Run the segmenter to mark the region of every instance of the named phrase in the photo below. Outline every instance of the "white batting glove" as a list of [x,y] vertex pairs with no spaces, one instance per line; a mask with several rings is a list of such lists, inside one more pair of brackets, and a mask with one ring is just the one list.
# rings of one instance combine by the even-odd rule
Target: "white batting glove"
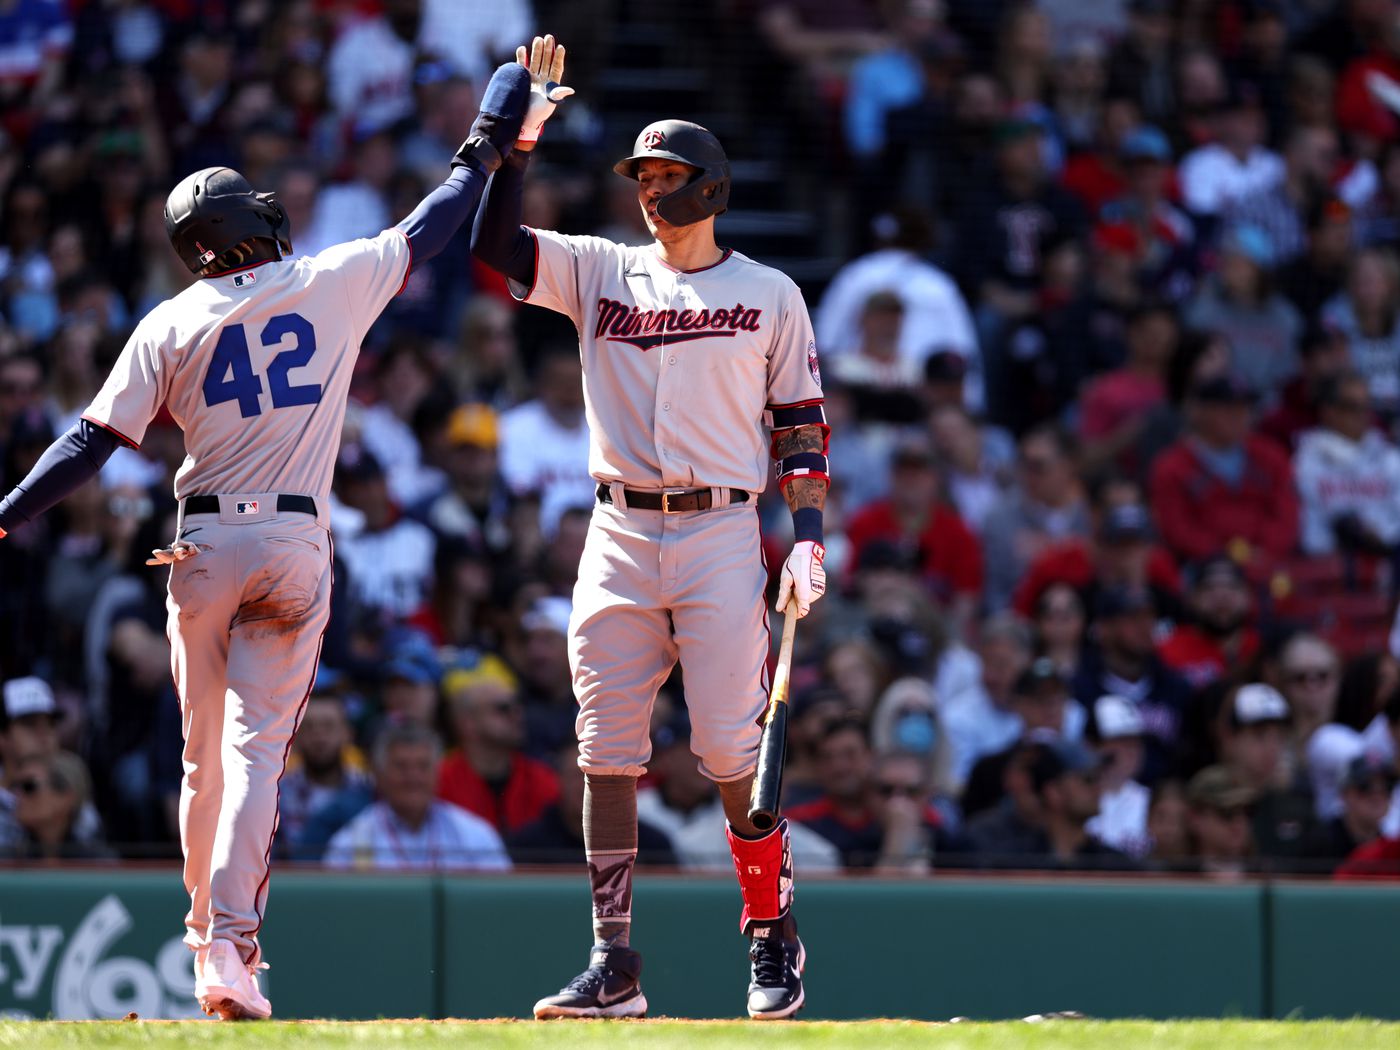
[[212,548],[211,546],[192,543],[184,540],[176,540],[169,547],[152,550],[152,557],[146,560],[146,566],[157,566],[174,564],[195,556]]
[[552,35],[534,38],[528,54],[524,46],[517,47],[516,60],[531,72],[531,89],[530,102],[516,143],[534,144],[539,138],[544,124],[554,112],[557,103],[574,94],[574,89],[562,86],[566,51],[564,46],[556,43]]
[[825,593],[826,581],[824,565],[825,547],[813,541],[800,541],[795,544],[782,569],[776,603],[777,610],[791,612],[791,605],[795,604],[795,614],[799,619],[807,615],[812,604]]

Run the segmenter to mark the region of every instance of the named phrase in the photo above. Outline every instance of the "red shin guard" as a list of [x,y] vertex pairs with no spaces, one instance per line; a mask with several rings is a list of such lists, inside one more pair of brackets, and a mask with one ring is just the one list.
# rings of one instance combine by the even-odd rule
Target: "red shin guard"
[[725,826],[743,901],[740,928],[746,936],[751,935],[755,925],[776,923],[785,917],[790,907],[793,894],[793,870],[788,822],[783,818],[771,832],[756,840],[739,837],[730,827]]

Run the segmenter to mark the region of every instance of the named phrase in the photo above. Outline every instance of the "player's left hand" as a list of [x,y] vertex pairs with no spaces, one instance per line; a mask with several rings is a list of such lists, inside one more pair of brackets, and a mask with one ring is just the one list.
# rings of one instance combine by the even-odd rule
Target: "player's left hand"
[[801,618],[807,615],[812,604],[824,594],[826,582],[824,564],[825,548],[820,544],[809,540],[797,542],[785,562],[782,571],[777,595],[776,608]]
[[146,560],[147,566],[156,566],[174,564],[212,549],[209,545],[196,544],[183,540],[175,540],[169,547],[152,550],[152,557]]
[[516,60],[528,69],[531,75],[530,103],[516,145],[525,144],[528,149],[538,140],[544,124],[554,112],[557,103],[574,94],[574,89],[561,85],[564,73],[565,49],[562,44],[557,44],[552,35],[534,38],[528,52],[524,46],[517,47]]

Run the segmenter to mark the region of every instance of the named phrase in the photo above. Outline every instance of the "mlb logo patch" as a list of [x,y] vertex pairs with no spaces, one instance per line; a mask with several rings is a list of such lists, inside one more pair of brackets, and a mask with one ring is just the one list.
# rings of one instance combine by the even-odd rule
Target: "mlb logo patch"
[[234,283],[236,287],[242,287],[246,285],[251,285],[256,282],[257,276],[255,272],[248,272],[234,276]]
[[236,513],[240,515],[258,514],[259,501],[241,501],[236,503]]

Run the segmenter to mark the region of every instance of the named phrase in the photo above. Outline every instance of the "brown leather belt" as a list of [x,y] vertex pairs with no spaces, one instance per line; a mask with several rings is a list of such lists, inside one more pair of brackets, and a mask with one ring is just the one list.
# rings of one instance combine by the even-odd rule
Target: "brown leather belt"
[[[711,509],[713,505],[713,491],[709,488],[686,490],[669,490],[663,491],[623,489],[627,508],[673,513]],[[750,495],[746,490],[729,489],[729,504],[740,504],[748,501]],[[610,486],[601,483],[597,489],[597,498],[601,503],[613,504]]]

